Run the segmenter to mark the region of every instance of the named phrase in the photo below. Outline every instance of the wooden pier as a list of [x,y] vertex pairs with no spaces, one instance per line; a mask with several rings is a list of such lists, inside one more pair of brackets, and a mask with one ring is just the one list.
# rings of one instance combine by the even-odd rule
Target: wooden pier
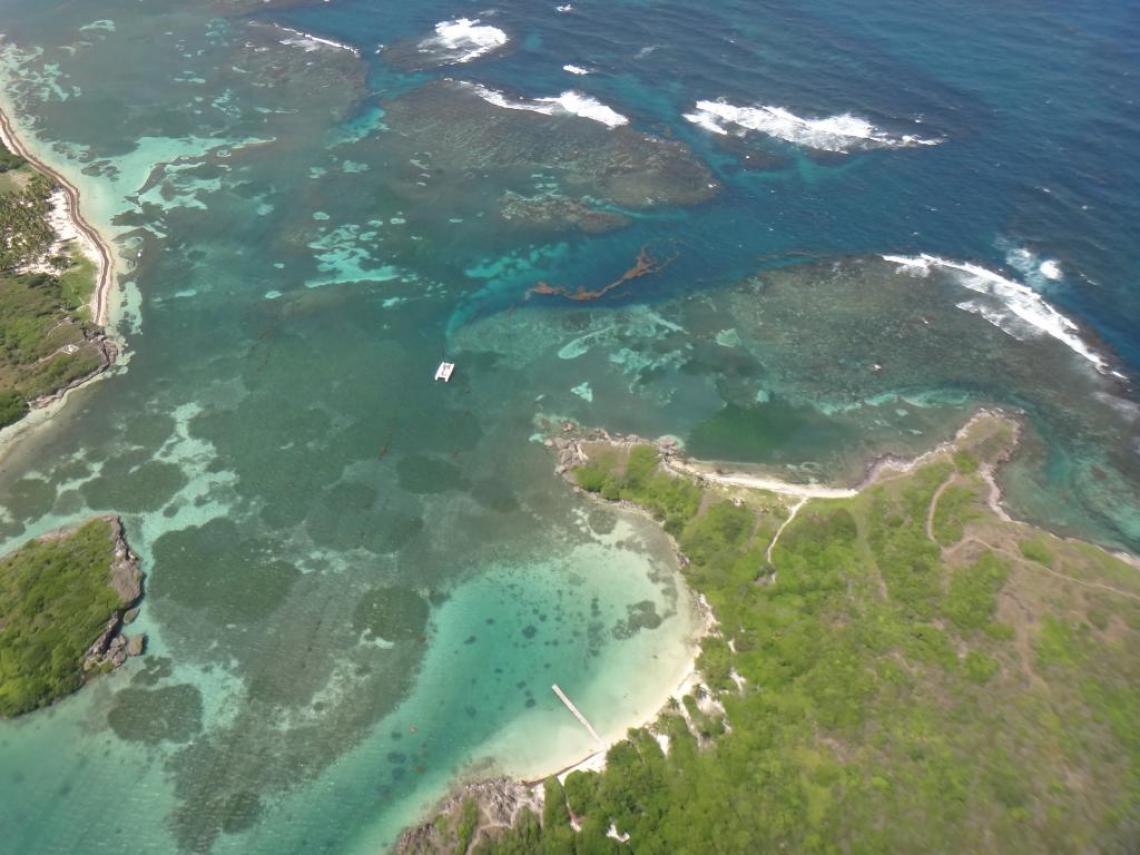
[[604,744],[602,739],[590,723],[569,698],[557,684],[553,684],[551,688],[553,691],[590,734],[600,745]]

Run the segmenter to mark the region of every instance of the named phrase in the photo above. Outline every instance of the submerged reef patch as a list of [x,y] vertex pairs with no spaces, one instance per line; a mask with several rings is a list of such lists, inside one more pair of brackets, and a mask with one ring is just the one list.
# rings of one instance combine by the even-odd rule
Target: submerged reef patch
[[616,279],[596,289],[590,290],[580,286],[575,289],[552,285],[545,281],[541,281],[527,292],[527,296],[536,295],[560,296],[566,299],[579,302],[595,300],[633,280],[661,272],[677,258],[676,253],[663,259],[653,256],[647,247],[642,247],[633,266],[628,269]]

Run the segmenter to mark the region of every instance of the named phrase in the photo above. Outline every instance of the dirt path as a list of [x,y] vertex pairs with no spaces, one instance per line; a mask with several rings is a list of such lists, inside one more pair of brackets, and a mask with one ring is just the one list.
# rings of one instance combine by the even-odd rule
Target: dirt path
[[952,473],[937,489],[932,496],[928,509],[925,524],[925,532],[928,539],[936,543],[938,542],[934,533],[934,519],[936,514],[938,502],[945,490],[957,481],[957,473]]
[[769,566],[772,562],[772,557],[774,549],[780,537],[784,531],[808,501],[808,497],[801,497],[795,504],[791,506],[789,515],[779,526],[767,548],[765,558]]
[[970,536],[943,551],[944,557],[949,557],[956,553],[969,543],[977,544],[1008,559],[1018,565],[1028,569],[1032,572],[1044,572],[1061,580],[1091,589],[1100,590],[1140,602],[1140,594],[1120,589],[1101,583],[1084,580],[1072,577],[1027,559],[1023,556],[1003,547],[996,546],[975,536]]

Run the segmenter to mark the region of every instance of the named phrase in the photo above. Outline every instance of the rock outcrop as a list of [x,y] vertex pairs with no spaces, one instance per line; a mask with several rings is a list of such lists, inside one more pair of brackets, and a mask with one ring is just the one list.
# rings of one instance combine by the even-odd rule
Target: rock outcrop
[[[531,786],[504,776],[463,785],[446,798],[435,813],[432,820],[409,829],[402,834],[394,850],[397,855],[426,855],[430,853],[471,851],[482,837],[494,834],[494,829],[507,829],[513,827],[521,811],[528,809],[541,816],[543,804],[543,790],[541,785]],[[477,807],[477,814],[473,827],[459,831],[464,822],[464,814],[472,803]],[[459,839],[459,833],[464,833],[464,840]]]
[[120,597],[120,605],[108,620],[103,631],[87,650],[83,663],[83,670],[86,674],[103,672],[121,666],[129,656],[141,655],[145,648],[145,636],[141,635],[129,638],[122,632],[123,627],[138,615],[137,605],[143,594],[143,577],[137,557],[130,549],[126,541],[121,521],[116,515],[105,518],[111,524],[113,544],[113,557],[110,570],[110,583]]

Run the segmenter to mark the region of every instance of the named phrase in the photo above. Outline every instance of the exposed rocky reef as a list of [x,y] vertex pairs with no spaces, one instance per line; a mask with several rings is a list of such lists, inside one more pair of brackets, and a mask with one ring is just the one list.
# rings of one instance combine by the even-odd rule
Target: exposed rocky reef
[[84,673],[100,672],[119,667],[131,656],[139,656],[145,652],[146,634],[127,636],[123,629],[137,617],[139,610],[137,605],[143,594],[143,577],[137,556],[131,551],[125,537],[121,520],[115,516],[103,517],[111,525],[113,548],[113,555],[110,571],[110,584],[119,597],[120,604],[108,619],[103,631],[87,650],[83,663]]

